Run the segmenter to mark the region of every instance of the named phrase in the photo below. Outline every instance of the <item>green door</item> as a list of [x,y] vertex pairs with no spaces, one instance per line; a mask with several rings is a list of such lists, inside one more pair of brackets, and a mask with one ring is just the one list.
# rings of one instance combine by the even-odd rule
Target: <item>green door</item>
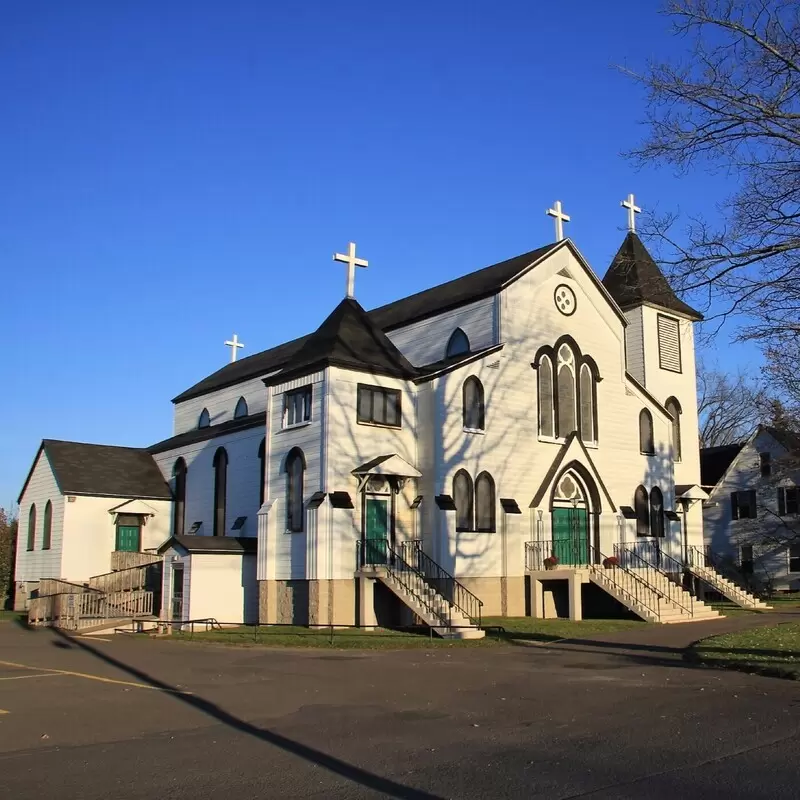
[[138,552],[140,548],[140,526],[117,525],[116,548],[117,551]]
[[387,542],[389,530],[388,519],[388,499],[380,498],[366,498],[365,551],[366,564],[385,564],[387,560]]
[[588,563],[588,523],[587,512],[585,508],[554,508],[552,514],[552,527],[553,553],[558,560],[559,565],[580,565]]

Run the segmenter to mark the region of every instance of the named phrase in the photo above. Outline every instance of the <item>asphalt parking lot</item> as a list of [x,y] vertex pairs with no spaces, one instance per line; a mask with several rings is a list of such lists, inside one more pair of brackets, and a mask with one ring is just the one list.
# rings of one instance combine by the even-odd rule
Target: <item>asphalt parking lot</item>
[[800,727],[800,685],[792,682],[689,666],[680,659],[680,647],[612,634],[595,641],[477,649],[382,651],[371,652],[242,648],[151,640],[70,638],[49,629],[30,631],[7,621],[0,624],[0,793],[7,798],[219,798],[310,797],[485,798],[526,797],[561,798],[701,797],[708,798],[796,798],[798,794],[797,744]]

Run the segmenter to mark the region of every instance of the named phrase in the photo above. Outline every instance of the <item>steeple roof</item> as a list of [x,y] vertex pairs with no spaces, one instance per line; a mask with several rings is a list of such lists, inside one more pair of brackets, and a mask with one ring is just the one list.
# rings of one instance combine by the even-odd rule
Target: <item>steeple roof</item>
[[313,369],[331,365],[361,370],[403,378],[416,377],[417,371],[380,328],[375,325],[360,304],[354,298],[344,298],[316,331],[307,338],[278,375],[274,376],[270,382],[286,380],[288,376]]
[[614,258],[602,282],[612,297],[623,310],[644,304],[652,304],[687,316],[695,320],[701,320],[703,315],[678,298],[670,286],[666,278],[636,233],[629,231]]

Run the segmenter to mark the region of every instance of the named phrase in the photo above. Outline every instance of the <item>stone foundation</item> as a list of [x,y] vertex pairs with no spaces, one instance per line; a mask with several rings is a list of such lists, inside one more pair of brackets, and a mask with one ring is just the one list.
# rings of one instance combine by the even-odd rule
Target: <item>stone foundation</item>
[[482,612],[482,617],[499,616],[521,617],[528,613],[528,606],[525,576],[510,576],[508,577],[463,577],[458,579],[461,584],[480,599],[483,603]]
[[306,626],[323,626],[331,624],[352,626],[357,624],[356,597],[355,579],[329,580],[276,580],[259,582],[259,623],[264,624],[290,624]]

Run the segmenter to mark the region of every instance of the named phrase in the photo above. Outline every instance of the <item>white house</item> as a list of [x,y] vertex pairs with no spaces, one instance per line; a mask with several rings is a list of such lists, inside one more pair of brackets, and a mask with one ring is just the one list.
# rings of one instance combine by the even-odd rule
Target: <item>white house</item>
[[738,568],[745,580],[752,580],[758,585],[780,591],[800,589],[800,460],[800,439],[791,433],[760,424],[745,442],[719,447],[707,448],[701,451],[702,481],[710,497],[704,508],[705,541],[712,554]]

